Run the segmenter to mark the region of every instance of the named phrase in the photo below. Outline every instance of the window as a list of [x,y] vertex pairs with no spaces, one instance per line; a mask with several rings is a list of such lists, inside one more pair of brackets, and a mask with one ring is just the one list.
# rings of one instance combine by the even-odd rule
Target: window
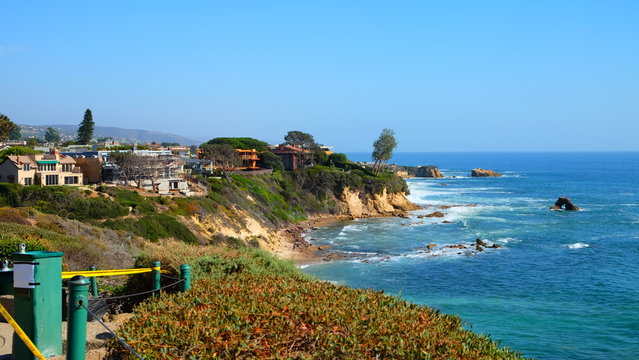
[[33,178],[24,178],[24,185],[27,186],[32,185],[33,183]]
[[49,163],[45,163],[47,164],[38,164],[38,171],[55,171],[56,169],[56,165],[55,163],[51,164]]
[[30,169],[30,164],[23,164],[23,171],[29,171]]
[[71,177],[66,177],[64,178],[65,184],[69,185],[70,184],[78,184],[78,178],[77,176],[73,176]]
[[62,171],[65,172],[72,172],[73,168],[73,164],[62,164]]
[[[58,175],[46,175],[45,180],[45,184],[48,185],[58,185]],[[46,163],[45,165],[47,165]]]

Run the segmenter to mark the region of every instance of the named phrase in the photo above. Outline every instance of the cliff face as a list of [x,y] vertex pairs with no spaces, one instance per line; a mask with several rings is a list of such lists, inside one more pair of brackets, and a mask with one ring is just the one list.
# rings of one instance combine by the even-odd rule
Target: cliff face
[[385,216],[402,216],[406,211],[417,210],[419,207],[411,203],[406,197],[404,193],[395,193],[389,194],[385,188],[381,194],[363,194],[359,191],[345,188],[342,193],[339,199],[340,215],[348,215],[354,218]]
[[[260,247],[272,251],[281,249],[282,236],[286,237],[286,229],[284,232],[281,226],[277,226],[265,220],[261,214],[253,212],[234,206],[232,211],[213,213],[202,216],[190,216],[182,219],[202,242],[225,242],[230,245],[240,241],[245,244]],[[344,188],[339,196],[332,196],[324,201],[335,203],[330,212],[315,213],[309,216],[309,220],[320,218],[324,220],[392,216],[405,216],[407,211],[416,210],[420,208],[409,201],[404,193],[389,193],[385,188],[380,194],[370,194],[357,189]],[[296,224],[288,224],[287,228]]]

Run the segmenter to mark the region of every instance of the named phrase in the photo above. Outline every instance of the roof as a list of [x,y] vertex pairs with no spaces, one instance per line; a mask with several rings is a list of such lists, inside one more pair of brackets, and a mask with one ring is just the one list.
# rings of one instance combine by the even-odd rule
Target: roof
[[15,164],[25,164],[36,165],[32,158],[26,155],[11,155],[7,157],[7,158]]
[[270,149],[270,151],[276,154],[291,154],[300,153],[298,154],[306,153],[310,153],[310,150],[303,149],[296,147],[292,146],[288,146],[280,145],[278,147]]

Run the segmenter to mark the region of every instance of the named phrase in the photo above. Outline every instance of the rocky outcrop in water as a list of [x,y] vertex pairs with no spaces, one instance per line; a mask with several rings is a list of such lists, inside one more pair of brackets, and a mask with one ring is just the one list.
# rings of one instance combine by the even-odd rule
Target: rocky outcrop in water
[[471,177],[497,177],[504,176],[496,171],[484,169],[478,168],[476,168],[471,170]]
[[445,177],[443,175],[436,166],[421,166],[417,168],[416,177],[441,178]]
[[568,197],[559,197],[558,199],[553,206],[550,207],[551,210],[559,210],[563,208],[564,209],[570,211],[576,211],[580,210],[580,208],[574,205]]
[[435,212],[428,214],[424,215],[420,215],[416,217],[418,218],[422,218],[439,217],[444,217],[445,215],[445,214],[439,211],[435,211]]

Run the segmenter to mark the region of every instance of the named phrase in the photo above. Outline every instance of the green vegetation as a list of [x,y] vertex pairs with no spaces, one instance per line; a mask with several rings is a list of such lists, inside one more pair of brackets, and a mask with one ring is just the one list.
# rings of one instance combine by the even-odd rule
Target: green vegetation
[[61,137],[58,131],[51,127],[48,127],[45,134],[45,139],[48,143],[49,142],[57,143],[61,141]]
[[390,129],[383,129],[383,130],[378,139],[373,143],[374,149],[372,154],[372,158],[375,162],[373,169],[374,174],[380,173],[385,166],[388,161],[392,156],[392,154],[397,145],[397,142],[394,136],[394,131]]
[[79,126],[77,133],[77,143],[82,145],[89,144],[93,137],[94,127],[94,122],[92,117],[92,113],[90,109],[86,109],[83,119]]
[[220,137],[209,140],[206,144],[215,145],[226,145],[230,146],[234,149],[250,150],[254,149],[260,152],[268,150],[269,146],[268,143],[253,138],[247,137]]
[[0,114],[0,141],[3,141],[9,138],[11,133],[16,127],[17,125],[11,121],[9,117],[1,113]]
[[269,151],[263,151],[258,154],[259,160],[256,165],[261,168],[277,170],[283,170],[284,168],[281,158],[277,155]]
[[14,146],[8,148],[1,151],[0,152],[0,162],[4,161],[9,155],[30,155],[35,154],[42,153],[42,151],[37,151],[31,148],[22,146]]
[[319,146],[316,142],[314,138],[311,134],[300,131],[289,131],[284,138],[286,144],[304,149],[315,149]]
[[0,206],[25,207],[29,206],[46,213],[58,215],[65,218],[87,221],[118,217],[128,215],[130,206],[137,213],[151,213],[155,209],[151,201],[146,199],[135,192],[116,188],[107,188],[107,192],[114,198],[102,197],[93,197],[78,191],[74,188],[66,186],[50,186],[46,187],[34,186],[22,186],[18,184],[12,184],[0,183]]
[[[119,330],[119,335],[126,339],[136,351],[146,358],[245,358],[268,359],[282,358],[299,359],[369,359],[382,358],[405,359],[521,359],[521,355],[508,349],[502,348],[488,338],[463,329],[459,317],[440,314],[435,310],[412,304],[398,298],[374,291],[353,289],[312,280],[294,268],[283,268],[275,264],[281,261],[255,250],[243,249],[190,260],[194,267],[194,277],[199,279],[188,293],[166,294],[138,306],[131,320]],[[110,345],[112,354],[119,352],[119,348],[114,341]],[[150,260],[145,258],[139,264],[145,264]]]
[[154,214],[144,216],[138,219],[127,218],[123,219],[107,220],[100,225],[115,230],[123,230],[131,232],[143,237],[151,241],[157,241],[161,238],[174,238],[185,242],[194,244],[198,242],[197,238],[193,234],[188,228],[173,217],[165,214]]

